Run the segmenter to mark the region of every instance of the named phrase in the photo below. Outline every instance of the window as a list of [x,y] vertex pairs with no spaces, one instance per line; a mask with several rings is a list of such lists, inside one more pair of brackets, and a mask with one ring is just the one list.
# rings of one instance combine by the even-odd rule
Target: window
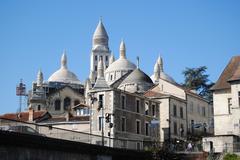
[[85,107],[83,108],[77,109],[77,116],[85,116],[90,114],[89,109],[90,108]]
[[112,82],[113,78],[113,75],[110,75],[110,79]]
[[202,107],[202,114],[205,118],[206,115],[206,112],[205,107]]
[[125,100],[126,102],[125,97],[123,94],[121,97],[121,105],[122,109],[125,109],[125,102],[126,104]]
[[55,100],[54,105],[55,111],[59,111],[61,107],[61,102],[58,98],[58,100]]
[[177,109],[176,105],[173,105],[173,110],[174,116],[177,116]]
[[100,56],[99,61],[102,60],[103,60],[103,56]]
[[178,123],[174,122],[174,134],[177,135],[178,134],[177,129],[177,124]]
[[38,105],[38,111],[42,110],[41,109],[41,105]]
[[231,114],[232,101],[232,98],[228,98],[228,113]]
[[64,100],[64,110],[66,110],[70,109],[71,101],[72,100],[68,97],[67,96]]
[[140,142],[136,142],[136,149],[139,150],[141,149],[141,143]]
[[95,54],[95,61],[99,60],[98,59],[98,58]]
[[145,124],[145,135],[148,136],[149,136],[149,123],[147,121]]
[[78,108],[76,113],[78,117],[79,116],[81,115],[81,110],[79,109]]
[[180,117],[183,118],[183,107],[180,107]]
[[124,132],[126,131],[126,119],[127,118],[123,117],[121,119],[121,131]]
[[97,65],[95,65],[95,71],[97,71]]
[[155,116],[155,107],[156,109],[155,105],[152,105],[152,116]]
[[194,132],[194,120],[191,120],[191,128],[193,134]]
[[106,56],[105,59],[105,61],[108,61],[108,56]]
[[140,120],[136,120],[136,133],[139,134],[140,134]]
[[140,113],[140,100],[136,100],[136,112],[139,113]]
[[99,130],[100,131],[101,131],[104,125],[103,118],[104,117],[99,117],[99,124],[98,122],[99,126],[98,128]]
[[145,115],[146,115],[150,114],[148,113],[149,111],[149,103],[147,102],[145,102]]
[[103,109],[103,96],[105,95],[102,94],[98,96],[100,97],[97,99],[99,99],[98,104],[98,109],[99,111],[102,107]]

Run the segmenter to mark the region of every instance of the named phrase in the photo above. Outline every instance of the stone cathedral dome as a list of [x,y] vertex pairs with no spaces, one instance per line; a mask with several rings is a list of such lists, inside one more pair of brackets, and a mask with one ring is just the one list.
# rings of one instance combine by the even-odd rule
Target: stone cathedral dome
[[109,65],[109,67],[105,70],[105,74],[107,82],[110,83],[115,81],[120,78],[127,73],[136,69],[136,65],[129,61],[126,57],[126,50],[125,43],[122,41],[120,45],[120,55],[119,59],[118,59]]
[[125,90],[126,90],[133,93],[138,92],[138,93],[142,93],[146,91],[152,87],[154,85],[153,82],[150,77],[138,68],[137,68],[129,74],[123,81],[120,85],[119,88]]
[[80,84],[80,82],[77,77],[74,73],[68,70],[67,65],[67,58],[66,53],[63,53],[61,60],[61,68],[55,72],[49,77],[48,81],[51,82],[60,82],[65,83]]

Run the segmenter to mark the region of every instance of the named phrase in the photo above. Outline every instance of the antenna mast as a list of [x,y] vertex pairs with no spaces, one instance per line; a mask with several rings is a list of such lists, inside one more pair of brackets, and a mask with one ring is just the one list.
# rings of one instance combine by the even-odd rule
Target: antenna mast
[[20,81],[20,82],[16,87],[16,95],[19,96],[19,112],[21,112],[22,108],[22,96],[26,96],[26,86],[23,82],[21,78]]

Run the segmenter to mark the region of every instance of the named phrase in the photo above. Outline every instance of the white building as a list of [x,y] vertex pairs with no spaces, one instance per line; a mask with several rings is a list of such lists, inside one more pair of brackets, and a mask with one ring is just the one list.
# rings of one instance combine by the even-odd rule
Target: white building
[[210,142],[213,143],[212,148],[215,152],[222,152],[223,150],[234,151],[239,151],[240,148],[238,142],[239,144],[240,126],[240,56],[234,56],[230,61],[223,71],[216,83],[212,88],[213,94],[214,116],[215,129],[214,127],[215,137],[207,137],[203,140],[207,145],[205,150],[210,150],[208,145]]

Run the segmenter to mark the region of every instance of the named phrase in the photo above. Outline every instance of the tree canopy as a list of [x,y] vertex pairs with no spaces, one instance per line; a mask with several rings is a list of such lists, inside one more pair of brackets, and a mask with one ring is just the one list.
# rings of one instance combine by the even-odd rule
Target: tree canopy
[[212,101],[212,94],[210,90],[214,83],[213,83],[208,79],[209,75],[207,74],[206,73],[207,67],[205,66],[201,66],[197,68],[187,68],[182,72],[184,76],[184,81],[183,86],[191,90],[196,90],[198,94],[211,101]]

